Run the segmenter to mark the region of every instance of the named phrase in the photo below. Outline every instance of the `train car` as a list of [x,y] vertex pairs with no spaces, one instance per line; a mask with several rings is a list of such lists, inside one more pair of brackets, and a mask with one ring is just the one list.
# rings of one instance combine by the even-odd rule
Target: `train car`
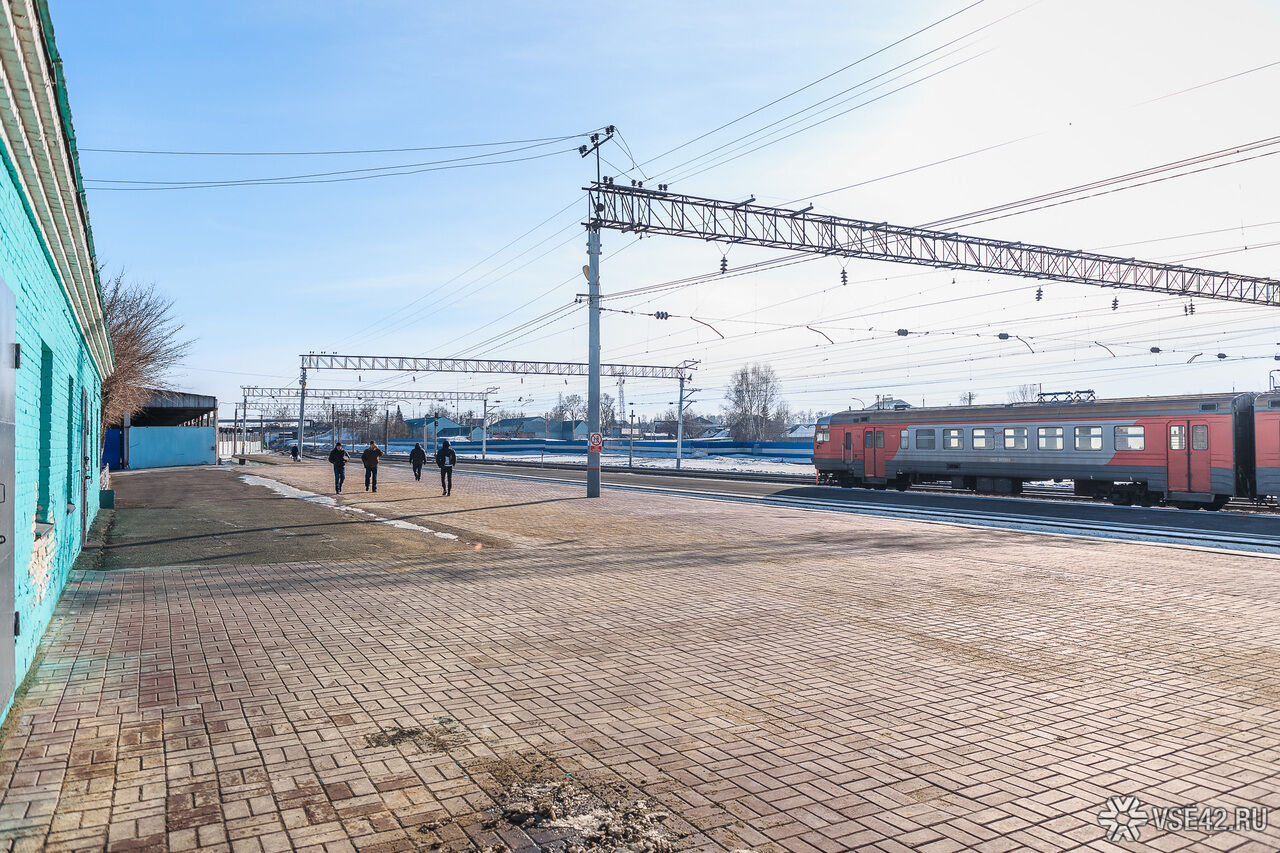
[[[815,431],[814,458],[819,484],[905,489],[916,483],[949,483],[954,487],[999,494],[1019,494],[1025,482],[1053,480],[1073,480],[1076,493],[1117,503],[1218,509],[1235,496],[1255,497],[1254,430],[1254,394],[1233,394],[1135,398],[1066,403],[1040,403],[847,411],[821,419]],[[1280,476],[1280,428],[1275,432],[1277,472]]]
[[1256,461],[1256,495],[1261,496],[1280,496],[1280,390],[1258,394],[1254,402],[1254,413]]

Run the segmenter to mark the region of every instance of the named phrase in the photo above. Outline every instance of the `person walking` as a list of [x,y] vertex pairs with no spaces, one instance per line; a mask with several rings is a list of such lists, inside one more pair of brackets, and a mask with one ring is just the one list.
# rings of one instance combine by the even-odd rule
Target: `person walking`
[[298,462],[300,458],[299,445],[295,444],[290,447],[291,456],[294,462]]
[[435,460],[440,470],[442,489],[442,496],[451,495],[452,479],[452,473],[453,467],[456,462],[456,453],[450,446],[448,440],[443,440],[440,448],[435,455]]
[[368,446],[362,453],[362,460],[365,470],[365,489],[377,493],[377,478],[378,460],[382,453],[374,441],[370,441]]
[[345,480],[345,465],[349,459],[349,455],[345,450],[341,442],[335,444],[328,457],[328,461],[333,465],[335,481],[335,492],[340,494],[342,490],[342,486]]
[[420,481],[422,468],[427,460],[427,455],[422,447],[421,443],[416,443],[409,455],[409,459],[415,479]]

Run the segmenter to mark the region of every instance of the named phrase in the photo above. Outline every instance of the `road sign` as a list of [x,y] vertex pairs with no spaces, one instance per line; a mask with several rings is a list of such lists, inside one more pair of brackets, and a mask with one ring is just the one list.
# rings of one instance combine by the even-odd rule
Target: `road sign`
[[603,437],[601,433],[597,432],[592,432],[589,437],[589,452],[598,453],[602,451],[603,441]]

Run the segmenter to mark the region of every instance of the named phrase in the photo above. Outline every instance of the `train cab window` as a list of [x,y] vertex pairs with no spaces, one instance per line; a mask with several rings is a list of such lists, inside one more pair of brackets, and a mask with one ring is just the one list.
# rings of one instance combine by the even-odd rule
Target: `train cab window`
[[1077,451],[1100,451],[1103,447],[1102,426],[1076,426],[1074,430],[1074,446]]
[[905,450],[909,448],[908,437],[908,430],[903,428],[900,432],[900,449]]
[[1170,426],[1169,433],[1169,449],[1175,451],[1184,451],[1186,448],[1186,425],[1175,424]]
[[1041,450],[1062,450],[1064,447],[1064,429],[1060,427],[1040,427],[1038,430],[1038,448]]
[[1145,426],[1115,426],[1114,431],[1114,446],[1117,451],[1143,451],[1145,447]]
[[875,448],[884,448],[885,444],[885,434],[883,430],[877,430],[875,436]]
[[956,428],[943,429],[943,448],[948,450],[959,449],[963,449],[963,430]]
[[844,449],[847,451],[852,449],[852,432],[846,431],[844,434]]
[[866,430],[864,433],[864,448],[873,448],[873,430]]
[[1027,428],[1023,427],[1016,427],[1012,428],[1005,428],[1003,432],[1005,450],[1023,450],[1027,449]]
[[1208,426],[1205,424],[1192,425],[1192,431],[1191,435],[1193,451],[1201,451],[1208,450],[1209,442]]
[[915,435],[916,450],[932,450],[936,448],[936,439],[935,430],[931,429],[917,429]]
[[818,426],[815,432],[815,436],[816,442],[820,444],[830,441],[829,428],[827,425]]

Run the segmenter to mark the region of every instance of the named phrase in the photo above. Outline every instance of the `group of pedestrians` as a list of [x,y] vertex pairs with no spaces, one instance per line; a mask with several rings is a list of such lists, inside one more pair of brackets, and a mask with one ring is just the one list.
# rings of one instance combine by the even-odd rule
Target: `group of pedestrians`
[[[442,496],[451,495],[452,483],[452,472],[456,462],[456,453],[445,439],[435,455],[435,461],[440,471],[442,490]],[[365,490],[376,493],[379,458],[384,454],[374,441],[370,441],[368,446],[361,454],[361,461],[365,470]],[[338,441],[327,458],[334,468],[335,492],[340,494],[345,480],[345,467],[350,458],[342,443]],[[422,469],[428,458],[420,442],[416,443],[409,457],[415,480],[420,481]]]

